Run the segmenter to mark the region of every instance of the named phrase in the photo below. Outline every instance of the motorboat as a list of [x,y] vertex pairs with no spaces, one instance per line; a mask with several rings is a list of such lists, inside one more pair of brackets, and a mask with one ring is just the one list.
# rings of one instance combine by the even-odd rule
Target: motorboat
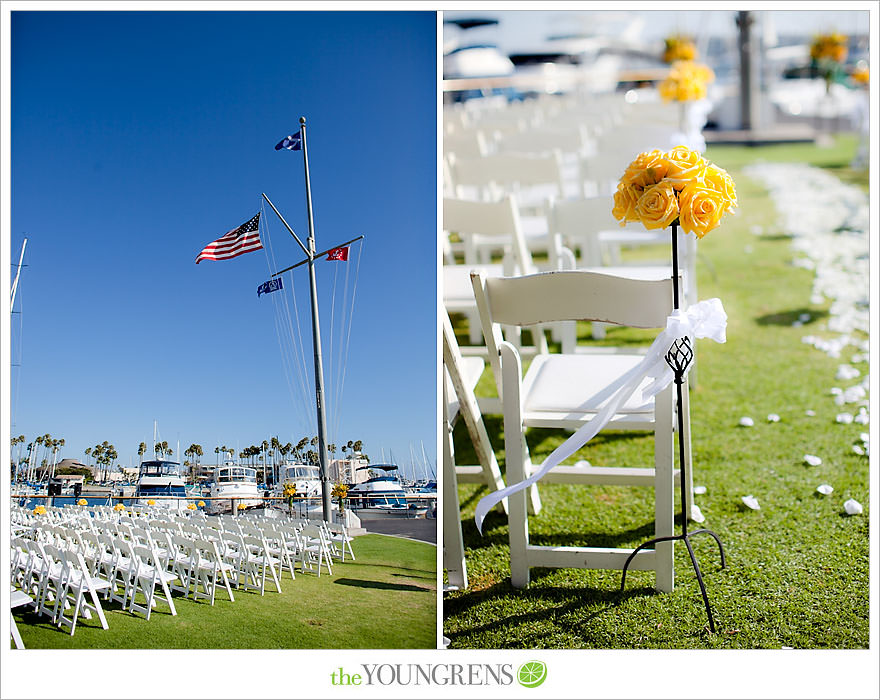
[[206,510],[213,514],[231,511],[233,507],[237,509],[241,507],[250,508],[263,505],[262,494],[257,484],[257,473],[255,468],[227,463],[215,468],[212,480],[207,484],[210,498],[206,506]]
[[[429,507],[408,502],[407,494],[396,475],[387,474],[375,475],[364,481],[354,485],[347,491],[346,508],[352,511],[361,521],[375,519],[398,518],[425,518]],[[363,467],[359,467],[357,471],[364,470],[380,470],[385,472],[398,471],[398,466],[389,464],[373,464]]]
[[155,506],[166,509],[182,511],[186,509],[186,486],[181,474],[181,463],[163,459],[155,459],[142,462],[139,469],[139,475],[135,493],[135,504],[139,506],[147,506],[149,500],[155,500]]

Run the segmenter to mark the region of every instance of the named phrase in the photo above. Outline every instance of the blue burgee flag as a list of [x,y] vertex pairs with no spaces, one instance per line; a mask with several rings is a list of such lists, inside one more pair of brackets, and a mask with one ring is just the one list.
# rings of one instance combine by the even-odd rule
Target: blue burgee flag
[[283,288],[282,282],[282,278],[277,278],[263,283],[258,287],[257,292],[258,297],[264,293],[270,293],[278,290]]
[[290,150],[301,150],[302,146],[302,140],[300,131],[283,138],[275,147],[275,150],[281,150],[282,148]]

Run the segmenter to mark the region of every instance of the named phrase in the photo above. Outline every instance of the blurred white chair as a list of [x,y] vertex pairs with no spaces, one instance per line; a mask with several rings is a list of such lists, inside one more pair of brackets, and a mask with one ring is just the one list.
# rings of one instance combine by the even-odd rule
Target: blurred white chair
[[[508,484],[519,483],[533,472],[524,433],[529,426],[576,430],[599,411],[620,383],[620,377],[641,362],[643,355],[613,354],[582,355],[552,354],[535,356],[524,377],[519,351],[501,338],[501,324],[527,325],[566,320],[597,320],[642,328],[664,328],[672,307],[672,280],[647,281],[620,278],[584,271],[562,271],[515,278],[486,278],[477,271],[472,279],[493,371],[504,408],[505,449]],[[674,426],[673,395],[671,385],[650,399],[641,393],[650,380],[646,379],[610,420],[607,429],[652,431],[655,435],[653,464],[649,467],[556,466],[542,480],[547,483],[616,484],[651,486],[655,489],[654,528],[657,537],[673,534],[673,430]],[[620,569],[633,549],[578,547],[542,547],[530,545],[525,492],[509,495],[511,564],[511,583],[516,587],[528,586],[530,566]],[[647,554],[640,552],[632,562],[637,568],[655,570],[657,590],[670,591],[673,585],[673,543],[663,541]],[[689,421],[685,420],[686,459],[690,460]],[[683,416],[690,415],[685,402]]]

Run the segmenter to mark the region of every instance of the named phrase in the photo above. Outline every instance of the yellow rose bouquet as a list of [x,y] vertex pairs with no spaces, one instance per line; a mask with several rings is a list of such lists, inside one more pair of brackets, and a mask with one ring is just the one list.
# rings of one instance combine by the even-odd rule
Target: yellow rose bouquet
[[296,485],[291,482],[285,482],[283,485],[283,496],[287,499],[289,507],[292,513],[293,507],[293,502],[296,491]]
[[684,36],[671,36],[664,40],[665,45],[663,55],[663,61],[670,64],[676,61],[691,61],[697,58],[697,50],[691,38]]
[[114,507],[113,510],[117,512],[126,510],[125,509],[125,505],[121,503],[117,503]]
[[330,495],[339,499],[339,507],[340,513],[344,513],[344,500],[347,496],[348,490],[348,486],[341,483],[336,483],[333,487]]
[[708,66],[688,60],[681,60],[673,63],[667,76],[657,87],[663,101],[675,101],[682,102],[698,100],[705,98],[707,90],[707,85],[715,80],[715,74]]
[[704,159],[699,153],[684,146],[678,146],[667,152],[657,150],[641,153],[628,166],[621,178],[614,196],[613,215],[623,226],[628,222],[640,222],[647,230],[659,229],[678,223],[685,233],[694,233],[699,239],[718,226],[723,215],[737,206],[737,202],[734,182],[727,172]]
[[815,61],[832,61],[838,63],[842,63],[848,55],[847,36],[837,32],[833,32],[828,34],[822,34],[815,36],[811,44],[810,51],[810,57]]
[[842,66],[848,54],[848,37],[838,32],[816,35],[810,45],[810,53],[813,69],[826,81],[826,93],[830,94],[831,86],[835,81],[844,82],[846,77]]
[[869,83],[870,79],[868,67],[865,65],[859,65],[854,69],[850,75],[852,82],[861,87],[867,87]]

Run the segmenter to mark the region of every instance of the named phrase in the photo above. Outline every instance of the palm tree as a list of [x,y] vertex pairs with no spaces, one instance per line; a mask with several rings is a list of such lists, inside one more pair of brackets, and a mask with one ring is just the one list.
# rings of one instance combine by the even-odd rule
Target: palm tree
[[147,448],[145,442],[140,442],[139,445],[137,455],[138,453],[139,459],[139,464],[143,462],[143,456],[145,453]]

